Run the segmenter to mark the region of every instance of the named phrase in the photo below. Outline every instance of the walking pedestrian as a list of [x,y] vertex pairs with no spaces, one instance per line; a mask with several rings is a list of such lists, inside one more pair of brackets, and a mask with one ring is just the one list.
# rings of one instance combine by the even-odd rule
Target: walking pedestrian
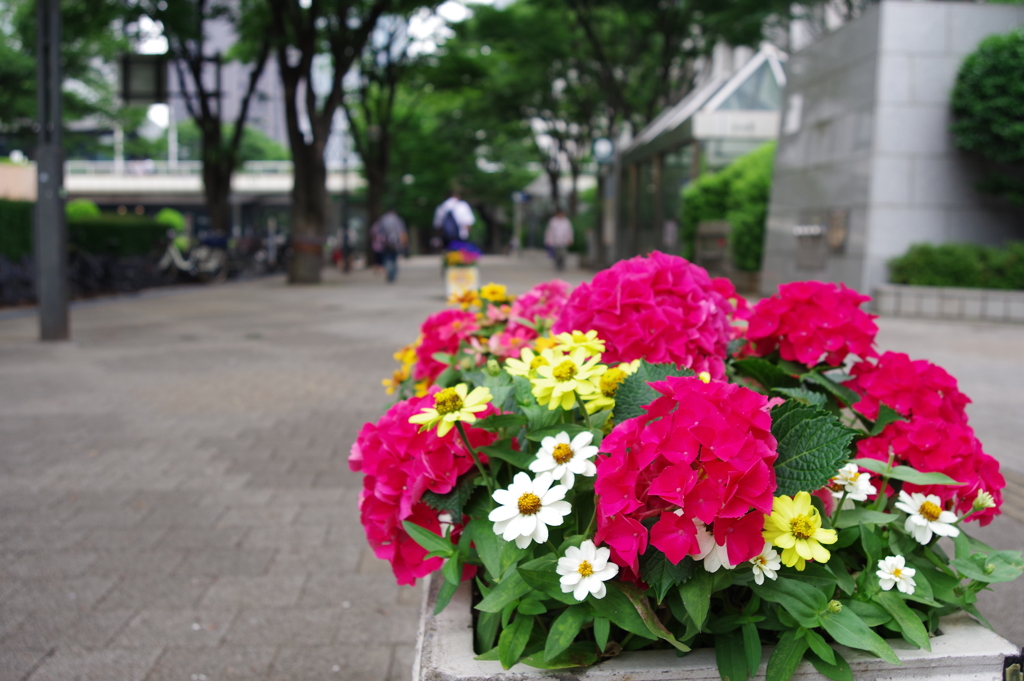
[[555,214],[549,221],[546,228],[544,239],[545,246],[550,250],[555,261],[556,271],[564,271],[567,248],[574,243],[574,232],[572,224],[562,209],[558,208]]
[[449,244],[454,241],[469,241],[470,227],[476,222],[470,204],[460,198],[458,192],[453,190],[448,198],[436,207],[432,226],[440,232],[445,250],[448,250]]
[[396,280],[398,271],[398,259],[399,253],[404,251],[408,245],[408,236],[405,223],[392,207],[379,218],[374,225],[381,245],[381,259],[385,270],[388,283],[392,283]]

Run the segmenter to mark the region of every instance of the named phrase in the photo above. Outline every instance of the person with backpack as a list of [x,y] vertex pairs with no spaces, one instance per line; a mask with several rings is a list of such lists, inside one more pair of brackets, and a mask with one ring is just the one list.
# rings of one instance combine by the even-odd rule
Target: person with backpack
[[406,226],[401,217],[391,208],[383,214],[371,228],[371,233],[376,233],[376,238],[381,248],[381,260],[386,272],[386,278],[389,284],[396,280],[398,271],[398,255],[405,250],[408,244],[408,236]]
[[469,241],[470,228],[476,221],[469,203],[461,199],[457,191],[452,191],[449,197],[436,208],[433,221],[434,228],[440,231],[445,250],[447,250],[450,243],[454,241]]

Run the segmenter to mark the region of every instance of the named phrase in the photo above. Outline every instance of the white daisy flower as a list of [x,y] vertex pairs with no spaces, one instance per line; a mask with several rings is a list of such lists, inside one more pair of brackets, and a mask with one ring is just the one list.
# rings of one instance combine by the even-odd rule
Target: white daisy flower
[[494,532],[507,541],[514,541],[519,548],[527,548],[533,540],[541,544],[548,540],[548,526],[561,526],[564,517],[571,512],[571,505],[563,499],[567,491],[566,487],[561,485],[551,486],[553,479],[551,473],[542,473],[532,480],[526,472],[520,472],[514,478],[509,488],[495,491],[492,497],[501,505],[490,512],[488,519],[494,523]]
[[915,569],[906,567],[904,556],[890,556],[877,562],[878,569],[877,574],[882,589],[888,591],[895,585],[900,592],[910,595],[914,593],[916,586],[913,576],[917,573]]
[[569,547],[566,551],[565,556],[558,559],[556,570],[560,577],[561,589],[563,593],[572,593],[576,601],[584,601],[588,593],[599,599],[604,598],[607,591],[604,582],[616,576],[619,569],[617,565],[609,562],[610,551],[607,547],[596,548],[592,540],[585,540],[579,548]]
[[779,554],[772,546],[772,544],[766,542],[761,553],[748,561],[751,563],[755,581],[759,585],[763,584],[766,576],[772,580],[777,580],[777,572],[781,567],[781,560]]
[[564,431],[555,436],[543,438],[537,457],[529,466],[530,470],[537,473],[550,472],[553,478],[569,489],[574,485],[575,474],[586,477],[596,476],[596,465],[590,459],[598,454],[598,448],[591,445],[593,434],[585,431],[578,434],[570,440],[569,435]]
[[[700,551],[699,555],[693,556],[694,560],[702,560],[706,572],[713,573],[723,567],[728,570],[737,567],[729,562],[727,543],[722,545],[717,544],[713,535],[702,521],[694,519]],[[681,516],[681,510],[676,510],[676,514]]]
[[869,495],[876,494],[877,490],[875,486],[871,484],[869,474],[860,472],[857,464],[849,463],[840,469],[829,485],[832,495],[837,499],[841,498],[845,493],[849,501],[866,501]]
[[942,510],[940,498],[936,495],[925,495],[917,492],[909,494],[902,490],[899,494],[899,499],[895,506],[908,514],[904,529],[915,538],[922,545],[927,544],[931,541],[933,533],[940,536],[955,537],[959,535],[959,529],[953,525],[957,518],[954,513]]

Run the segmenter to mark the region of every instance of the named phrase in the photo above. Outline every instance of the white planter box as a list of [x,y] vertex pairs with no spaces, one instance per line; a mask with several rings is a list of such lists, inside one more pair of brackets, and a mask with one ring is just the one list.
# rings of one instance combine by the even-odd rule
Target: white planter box
[[[679,659],[673,650],[628,652],[588,669],[574,672],[543,671],[520,664],[505,672],[496,661],[478,661],[474,659],[470,588],[467,582],[462,585],[441,615],[432,616],[440,580],[427,578],[425,588],[412,681],[515,681],[551,678],[586,681],[719,681],[713,649],[699,649]],[[906,679],[937,681],[1004,681],[1004,658],[1021,653],[1015,646],[963,614],[944,618],[941,623],[942,635],[932,639],[932,653],[913,648],[899,640],[889,640],[904,665],[898,668],[866,653],[837,646],[852,668],[856,679],[883,681]],[[827,681],[805,660],[793,678],[803,681]],[[772,648],[766,646],[757,678],[762,681]]]

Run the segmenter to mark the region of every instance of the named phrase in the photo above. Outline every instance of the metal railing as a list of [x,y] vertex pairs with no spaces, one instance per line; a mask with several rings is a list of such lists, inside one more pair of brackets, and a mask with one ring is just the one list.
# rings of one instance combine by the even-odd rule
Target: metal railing
[[[192,160],[182,160],[172,166],[167,160],[136,160],[113,161],[67,160],[65,164],[65,173],[71,175],[201,175],[203,162]],[[266,175],[292,174],[293,169],[292,161],[246,161],[239,172],[247,174]],[[329,164],[328,168],[329,172],[340,172],[343,168],[338,164]],[[347,170],[351,172],[359,170],[359,164],[349,163]]]

